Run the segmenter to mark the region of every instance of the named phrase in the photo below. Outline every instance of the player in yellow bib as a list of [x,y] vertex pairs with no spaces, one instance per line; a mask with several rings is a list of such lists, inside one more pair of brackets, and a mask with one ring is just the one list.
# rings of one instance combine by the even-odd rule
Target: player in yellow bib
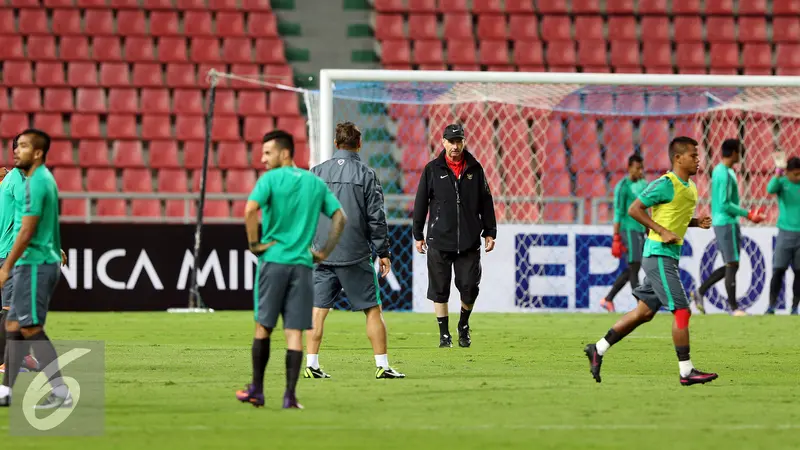
[[[669,144],[669,156],[673,166],[672,171],[653,181],[631,205],[627,213],[650,230],[644,246],[642,265],[646,276],[643,283],[632,292],[638,302],[636,308],[625,315],[595,344],[585,346],[585,352],[590,362],[590,370],[597,383],[601,381],[600,372],[603,356],[608,349],[642,324],[650,321],[662,306],[668,308],[674,315],[672,336],[679,362],[680,384],[687,385],[710,382],[717,378],[717,374],[703,372],[695,369],[690,359],[689,319],[690,315],[689,300],[681,282],[678,264],[687,227],[711,228],[711,217],[693,218],[698,198],[696,185],[689,178],[698,172],[699,160],[696,140],[688,137],[677,137]],[[648,208],[652,208],[652,219],[647,213]]]

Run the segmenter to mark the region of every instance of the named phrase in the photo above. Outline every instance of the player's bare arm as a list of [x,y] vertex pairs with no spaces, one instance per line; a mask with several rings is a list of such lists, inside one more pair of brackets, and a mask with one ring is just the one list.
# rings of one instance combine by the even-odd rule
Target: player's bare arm
[[339,241],[345,225],[347,221],[344,211],[341,208],[336,211],[332,217],[332,225],[325,245],[322,250],[311,249],[314,258],[314,262],[318,263],[326,260],[330,254],[335,248]]
[[8,279],[11,270],[28,247],[38,225],[40,216],[23,216],[20,230],[13,245],[12,249],[7,258],[2,268],[0,268],[0,288],[4,285]]
[[248,242],[248,246],[251,252],[257,256],[262,254],[269,248],[277,242],[274,241],[267,243],[261,243],[259,239],[258,226],[258,217],[260,210],[259,204],[255,201],[249,200],[246,205],[245,212],[245,224]]
[[679,238],[676,234],[655,222],[647,213],[647,207],[642,203],[640,199],[636,199],[631,205],[628,211],[629,215],[648,229],[653,230],[659,234],[664,242],[668,244],[678,242]]

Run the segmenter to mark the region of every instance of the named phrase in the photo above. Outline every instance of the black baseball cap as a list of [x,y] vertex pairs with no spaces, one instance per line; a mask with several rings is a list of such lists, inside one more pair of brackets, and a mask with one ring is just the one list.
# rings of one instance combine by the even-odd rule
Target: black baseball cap
[[465,133],[464,135],[464,130],[462,126],[458,124],[451,124],[446,127],[443,134],[443,138],[447,140],[458,139],[464,139]]

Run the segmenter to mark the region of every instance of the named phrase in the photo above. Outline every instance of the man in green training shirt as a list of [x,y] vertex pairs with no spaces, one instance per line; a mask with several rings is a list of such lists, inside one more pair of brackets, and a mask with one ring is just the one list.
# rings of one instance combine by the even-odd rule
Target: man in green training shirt
[[[302,408],[296,397],[295,390],[302,366],[303,331],[311,329],[314,289],[312,277],[313,264],[326,260],[338,243],[346,222],[341,205],[322,179],[305,170],[296,168],[293,163],[294,143],[292,135],[277,129],[263,136],[262,161],[268,171],[260,177],[248,199],[245,211],[245,222],[250,251],[259,257],[254,296],[254,313],[256,329],[252,347],[253,378],[251,384],[236,392],[237,400],[259,407],[264,405],[263,380],[270,350],[270,337],[280,315],[283,319],[284,332],[287,343],[286,364],[286,389],[283,400],[283,409]],[[333,220],[327,241],[320,251],[311,248],[321,213]],[[258,225],[259,210],[261,212],[262,232],[259,240]]]
[[[672,338],[678,358],[681,385],[705,384],[719,377],[716,373],[706,373],[695,368],[690,358],[689,319],[691,315],[688,298],[681,283],[678,265],[686,232],[689,227],[711,228],[711,217],[693,217],[698,199],[697,188],[689,178],[696,174],[699,166],[698,143],[690,137],[675,137],[669,145],[669,154],[673,169],[650,184],[628,209],[628,214],[650,230],[644,247],[642,265],[646,276],[642,284],[632,292],[638,301],[636,307],[618,320],[602,339],[585,347],[584,351],[590,361],[590,372],[597,383],[601,382],[601,368],[604,354],[614,345],[642,324],[649,322],[662,307],[667,307],[673,315]],[[652,218],[647,213],[647,209],[652,209]]]
[[639,286],[638,275],[640,269],[645,236],[644,237],[645,227],[627,214],[628,209],[645,188],[647,183],[643,176],[643,159],[637,153],[628,158],[628,175],[617,183],[614,193],[614,234],[612,246],[612,255],[617,258],[624,258],[627,266],[616,279],[610,291],[605,298],[601,299],[600,306],[610,312],[615,312],[615,307],[613,301],[618,292],[629,282],[632,290]]
[[724,278],[728,304],[731,314],[735,316],[746,316],[745,312],[739,308],[736,296],[736,275],[738,271],[741,243],[741,231],[738,218],[745,217],[755,223],[760,223],[765,218],[762,213],[754,209],[749,211],[740,206],[738,183],[735,171],[733,166],[740,162],[744,149],[739,139],[727,139],[721,144],[722,162],[715,167],[712,173],[712,197],[711,202],[713,227],[716,238],[716,244],[725,265],[715,270],[708,279],[703,282],[697,292],[692,292],[691,296],[697,308],[701,313],[705,313],[704,297],[707,291],[716,283]]
[[11,303],[6,320],[7,344],[5,359],[6,367],[0,392],[0,406],[10,406],[12,387],[30,347],[38,357],[53,388],[51,393],[37,408],[48,409],[72,406],[72,397],[59,372],[56,351],[45,332],[44,327],[51,297],[61,276],[61,255],[58,190],[54,177],[44,164],[50,147],[50,137],[42,131],[28,128],[19,135],[14,155],[16,169],[24,176],[24,183],[17,183],[13,191],[15,208],[14,223],[15,241],[0,270],[0,286],[5,286],[12,275],[14,288],[11,297]]
[[800,158],[794,157],[789,159],[784,168],[779,163],[775,175],[770,181],[766,189],[769,194],[777,195],[779,204],[778,233],[773,260],[773,274],[770,284],[770,302],[766,314],[774,314],[777,304],[778,296],[782,288],[785,273],[791,264],[794,270],[793,295],[791,314],[797,316],[800,299]]

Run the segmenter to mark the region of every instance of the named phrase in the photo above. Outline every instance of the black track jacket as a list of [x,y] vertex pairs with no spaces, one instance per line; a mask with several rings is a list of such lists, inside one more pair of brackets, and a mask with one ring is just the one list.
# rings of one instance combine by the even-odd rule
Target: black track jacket
[[422,174],[416,196],[413,218],[413,236],[416,241],[424,240],[423,232],[426,218],[430,214],[427,236],[427,245],[437,250],[459,252],[481,248],[481,236],[496,238],[497,228],[492,196],[482,166],[466,149],[462,154],[466,160],[466,166],[460,179],[456,179],[454,172],[447,165],[444,151],[435,159],[427,164]]

